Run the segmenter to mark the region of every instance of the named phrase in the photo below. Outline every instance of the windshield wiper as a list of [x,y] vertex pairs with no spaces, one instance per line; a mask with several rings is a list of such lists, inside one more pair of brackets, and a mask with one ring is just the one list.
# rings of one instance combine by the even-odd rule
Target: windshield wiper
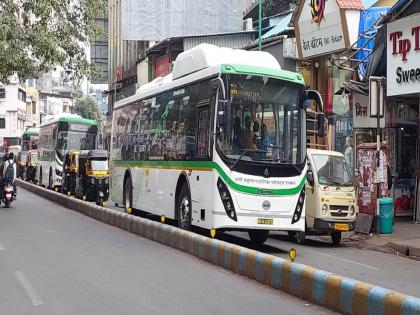
[[280,165],[289,166],[293,167],[299,174],[301,171],[301,169],[300,169],[294,164],[290,162],[286,163],[281,161],[289,161],[287,160],[279,160],[282,162],[277,162],[276,165]]
[[231,172],[234,168],[245,155],[246,153],[253,152],[263,153],[267,153],[267,151],[256,149],[244,149],[246,150],[242,150],[244,151],[236,160],[232,165],[230,168]]

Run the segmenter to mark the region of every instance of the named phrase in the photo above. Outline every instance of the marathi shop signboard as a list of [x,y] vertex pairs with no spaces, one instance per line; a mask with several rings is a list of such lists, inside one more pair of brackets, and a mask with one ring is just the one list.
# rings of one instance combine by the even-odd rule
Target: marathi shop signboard
[[343,23],[345,12],[339,8],[337,1],[333,0],[328,1],[324,0],[316,1],[306,0],[301,4],[297,27],[297,37],[299,54],[301,59],[307,59],[313,57],[327,54],[344,49],[348,46],[348,33],[344,31]]
[[420,93],[420,14],[416,14],[411,16],[397,20],[387,25],[387,95],[391,96],[418,93]]

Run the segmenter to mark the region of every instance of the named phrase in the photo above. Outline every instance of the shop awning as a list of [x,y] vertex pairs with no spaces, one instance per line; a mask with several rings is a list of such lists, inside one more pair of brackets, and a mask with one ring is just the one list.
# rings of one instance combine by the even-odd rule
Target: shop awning
[[282,34],[283,32],[293,28],[289,27],[293,13],[294,12],[290,12],[280,17],[278,22],[271,30],[264,34],[261,38],[264,39],[268,39],[266,38],[277,36]]
[[360,94],[367,95],[365,96],[369,95],[369,88],[367,84],[362,83],[354,81],[351,81],[343,83],[343,85],[339,90],[335,92],[335,95],[341,95],[344,93],[349,93],[356,92]]
[[366,76],[366,72],[369,64],[376,39],[377,29],[375,25],[388,11],[390,7],[373,7],[366,10],[362,11],[360,15],[359,32],[359,39],[357,47],[358,51],[356,55],[357,60],[361,61],[358,67],[359,80],[363,80]]

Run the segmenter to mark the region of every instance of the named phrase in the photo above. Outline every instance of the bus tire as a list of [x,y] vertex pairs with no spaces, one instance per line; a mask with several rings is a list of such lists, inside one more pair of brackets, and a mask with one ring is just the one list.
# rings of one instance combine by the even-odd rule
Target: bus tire
[[133,205],[132,202],[133,191],[132,186],[132,182],[131,177],[127,177],[127,178],[124,185],[124,190],[123,201],[125,212],[131,214]]
[[331,237],[332,242],[334,246],[339,246],[339,245],[341,241],[341,232],[332,232]]
[[254,243],[261,245],[267,240],[269,235],[269,231],[267,230],[249,230],[248,232],[250,240]]
[[304,232],[298,231],[300,232],[296,232],[295,237],[297,244],[302,245],[304,245],[306,242],[306,233]]
[[191,230],[192,221],[191,194],[188,187],[188,183],[184,182],[179,190],[179,194],[177,199],[176,214],[178,227],[185,230]]
[[41,185],[41,188],[43,184],[42,179],[42,168],[40,168],[39,177],[39,182],[38,183],[40,187]]
[[50,168],[49,174],[48,185],[48,189],[53,190],[53,185],[52,176],[52,172]]

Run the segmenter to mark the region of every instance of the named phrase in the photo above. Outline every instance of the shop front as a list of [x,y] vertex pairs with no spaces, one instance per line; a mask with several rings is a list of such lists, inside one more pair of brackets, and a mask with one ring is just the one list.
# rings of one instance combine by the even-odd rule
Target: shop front
[[386,127],[384,131],[384,137],[390,147],[390,165],[394,178],[393,192],[395,216],[410,216],[419,221],[419,203],[415,201],[419,193],[419,175],[420,161],[419,156],[420,122],[419,117],[420,93],[420,14],[414,14],[394,21],[387,24],[387,84],[386,117]]
[[[328,136],[323,144],[326,148],[344,153],[348,148],[353,131],[353,117],[351,96],[346,93],[339,94],[335,93],[342,88],[343,83],[355,79],[353,72],[345,69],[341,69],[332,64],[331,60],[349,47],[357,40],[360,15],[363,5],[361,1],[353,1],[344,7],[342,1],[321,1],[319,6],[315,1],[306,0],[301,2],[295,15],[294,22],[301,71],[309,88],[318,90],[322,95],[324,103],[324,113],[328,120]],[[317,138],[308,136],[308,146],[317,147],[312,143]],[[309,109],[308,115],[312,114]]]

